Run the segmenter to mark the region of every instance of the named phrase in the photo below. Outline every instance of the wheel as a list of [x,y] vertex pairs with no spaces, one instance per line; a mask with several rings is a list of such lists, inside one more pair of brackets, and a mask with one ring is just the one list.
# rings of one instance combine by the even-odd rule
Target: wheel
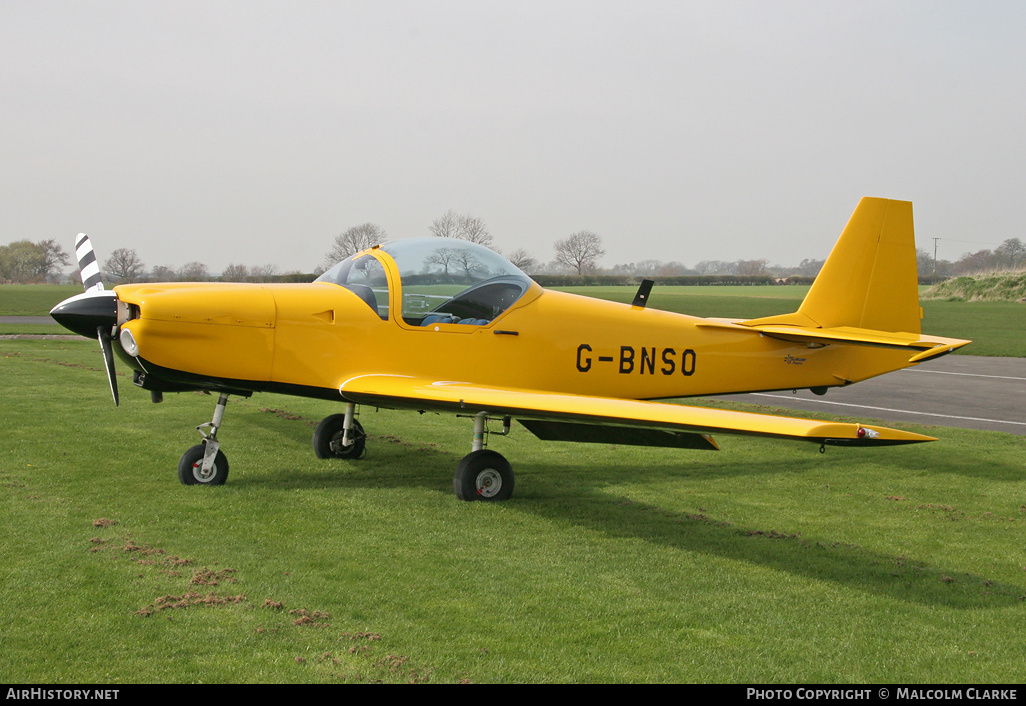
[[181,483],[187,485],[199,484],[210,485],[220,485],[225,483],[229,472],[229,466],[226,456],[222,451],[218,450],[215,456],[214,465],[209,475],[204,477],[202,473],[202,463],[206,444],[202,443],[192,447],[183,454],[178,465],[178,475]]
[[469,501],[477,500],[497,502],[510,499],[514,488],[514,475],[511,465],[501,454],[487,449],[482,449],[471,453],[464,457],[458,465],[454,477],[454,490],[457,497],[462,500]]
[[352,442],[349,446],[342,446],[345,414],[337,414],[326,417],[318,425],[313,436],[313,446],[316,456],[323,459],[337,458],[348,459],[357,459],[362,458],[365,452],[366,436],[362,425],[354,418],[350,432],[350,438]]

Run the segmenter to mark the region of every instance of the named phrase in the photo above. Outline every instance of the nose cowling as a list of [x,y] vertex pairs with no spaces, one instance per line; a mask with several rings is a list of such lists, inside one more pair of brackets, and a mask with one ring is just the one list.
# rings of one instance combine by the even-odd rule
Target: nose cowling
[[72,331],[86,337],[96,339],[98,328],[103,327],[110,332],[117,324],[117,297],[114,291],[100,290],[83,293],[64,300],[52,309],[50,314],[59,324]]

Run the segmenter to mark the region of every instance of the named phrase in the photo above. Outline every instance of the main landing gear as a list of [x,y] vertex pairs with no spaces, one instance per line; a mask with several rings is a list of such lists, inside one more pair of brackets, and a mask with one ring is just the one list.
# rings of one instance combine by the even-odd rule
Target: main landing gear
[[337,414],[329,416],[322,420],[315,430],[313,437],[313,448],[317,457],[323,459],[335,458],[350,459],[359,459],[364,456],[366,445],[366,435],[362,426],[355,416],[355,404],[348,403],[344,414]]
[[[497,502],[510,499],[514,488],[514,474],[511,464],[500,454],[484,447],[488,434],[507,435],[510,431],[511,417],[502,417],[503,431],[489,431],[487,427],[488,417],[486,412],[479,412],[474,417],[474,431],[472,451],[458,463],[453,480],[453,488],[459,500]],[[196,427],[203,437],[202,442],[188,449],[182,456],[178,465],[179,480],[186,485],[220,485],[226,482],[229,469],[227,458],[220,449],[217,434],[222,422],[229,393],[220,393],[212,420]],[[357,460],[364,456],[366,448],[366,433],[356,417],[356,404],[348,403],[344,414],[329,415],[319,423],[313,435],[313,446],[316,456],[323,459],[336,458]]]
[[486,436],[490,433],[504,435],[509,433],[511,421],[510,417],[503,418],[503,430],[499,432],[488,432],[487,427],[487,413],[481,412],[474,416],[474,435],[472,451],[458,463],[454,476],[453,483],[455,494],[460,500],[469,501],[477,500],[495,502],[506,500],[511,497],[514,487],[514,473],[511,465],[500,453],[484,448]]
[[[503,418],[503,431],[488,431],[487,426],[488,417],[484,411],[474,416],[474,434],[472,451],[458,463],[454,476],[453,485],[456,496],[461,500],[470,501],[478,500],[495,502],[510,499],[514,488],[514,475],[511,464],[499,453],[484,448],[487,434],[507,435],[510,430],[511,418]],[[323,459],[335,458],[358,459],[363,457],[366,447],[366,435],[362,426],[355,417],[355,404],[349,403],[344,414],[335,414],[323,419],[317,427],[313,436],[313,446],[316,456]]]

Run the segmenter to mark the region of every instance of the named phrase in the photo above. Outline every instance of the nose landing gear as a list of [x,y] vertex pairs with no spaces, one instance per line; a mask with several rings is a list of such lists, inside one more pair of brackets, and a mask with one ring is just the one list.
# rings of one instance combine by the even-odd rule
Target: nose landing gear
[[221,392],[211,421],[200,425],[196,428],[204,438],[202,443],[192,447],[183,454],[178,465],[178,475],[181,483],[187,485],[201,484],[206,485],[223,485],[228,477],[229,466],[226,456],[219,448],[219,443],[216,438],[218,430],[221,424],[229,395]]

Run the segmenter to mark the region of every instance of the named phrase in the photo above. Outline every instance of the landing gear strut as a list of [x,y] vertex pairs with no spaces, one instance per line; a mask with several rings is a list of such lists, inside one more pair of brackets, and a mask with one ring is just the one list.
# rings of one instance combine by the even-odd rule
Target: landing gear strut
[[336,414],[327,417],[320,422],[313,435],[313,446],[316,456],[323,459],[335,458],[350,459],[358,459],[364,456],[366,445],[366,435],[362,426],[355,416],[355,404],[348,403],[345,414]]
[[211,421],[200,425],[196,428],[204,438],[202,443],[192,447],[183,454],[178,464],[178,474],[180,482],[187,485],[199,484],[210,485],[220,485],[225,483],[230,468],[225,454],[219,450],[219,443],[216,438],[217,432],[221,424],[229,395],[221,392]]
[[474,436],[472,452],[463,458],[458,465],[455,472],[453,482],[455,494],[460,500],[469,501],[477,500],[495,502],[507,500],[511,497],[514,487],[514,475],[511,464],[499,453],[484,448],[486,436],[490,433],[505,435],[510,432],[510,417],[503,418],[503,432],[489,432],[486,427],[487,415],[484,411],[474,416]]

